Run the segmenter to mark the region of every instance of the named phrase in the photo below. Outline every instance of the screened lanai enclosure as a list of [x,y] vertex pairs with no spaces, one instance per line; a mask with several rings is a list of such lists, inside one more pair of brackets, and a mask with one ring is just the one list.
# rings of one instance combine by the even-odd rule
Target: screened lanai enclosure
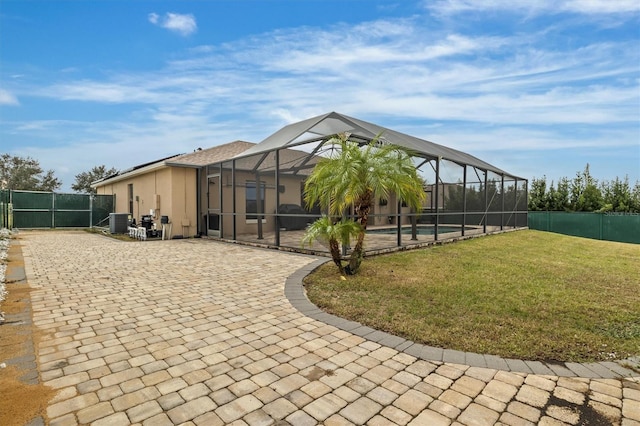
[[[328,248],[319,242],[302,248],[302,237],[307,226],[323,215],[319,207],[304,205],[304,183],[318,161],[337,148],[329,141],[339,133],[350,133],[350,140],[363,146],[377,137],[379,142],[397,145],[410,151],[416,168],[424,183],[425,201],[421,211],[412,210],[392,194],[386,199],[376,199],[369,218],[364,252],[369,254],[400,248],[425,245],[438,241],[525,227],[527,223],[527,182],[469,154],[357,119],[333,112],[289,125],[232,159],[208,165],[201,170],[199,180],[199,206],[202,234],[219,238],[295,250],[303,249],[318,252],[328,252]],[[353,211],[346,211],[344,215],[353,215]]]

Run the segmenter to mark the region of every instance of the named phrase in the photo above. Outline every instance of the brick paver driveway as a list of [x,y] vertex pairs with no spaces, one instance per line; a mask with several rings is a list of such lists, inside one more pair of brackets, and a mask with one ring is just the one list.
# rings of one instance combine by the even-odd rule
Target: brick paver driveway
[[286,277],[315,260],[309,257],[201,240],[122,242],[80,232],[37,232],[21,234],[27,279],[32,288],[33,323],[45,334],[37,349],[41,381],[60,390],[46,411],[52,425],[193,424],[197,425],[340,424],[420,424],[424,425],[525,424],[640,424],[640,386],[637,379],[583,379],[519,373],[422,360],[304,316],[292,306],[284,295]]

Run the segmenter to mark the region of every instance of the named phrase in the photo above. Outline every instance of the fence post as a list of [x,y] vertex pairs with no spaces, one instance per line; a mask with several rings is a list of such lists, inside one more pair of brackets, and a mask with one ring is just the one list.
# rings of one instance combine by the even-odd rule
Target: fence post
[[53,191],[52,196],[51,217],[52,229],[55,229],[55,208],[56,202],[55,204],[56,197],[56,193],[54,192]]
[[603,240],[603,222],[604,214],[602,213],[596,213],[599,217],[599,240]]
[[551,231],[551,213],[550,211],[546,211],[546,231]]

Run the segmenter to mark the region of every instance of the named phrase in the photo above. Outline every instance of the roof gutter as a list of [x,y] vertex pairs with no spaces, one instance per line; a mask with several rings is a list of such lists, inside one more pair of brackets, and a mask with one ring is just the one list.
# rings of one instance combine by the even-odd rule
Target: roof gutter
[[162,161],[142,168],[123,173],[103,180],[99,180],[91,183],[91,187],[95,188],[114,183],[156,170],[163,169],[168,167],[167,161]]

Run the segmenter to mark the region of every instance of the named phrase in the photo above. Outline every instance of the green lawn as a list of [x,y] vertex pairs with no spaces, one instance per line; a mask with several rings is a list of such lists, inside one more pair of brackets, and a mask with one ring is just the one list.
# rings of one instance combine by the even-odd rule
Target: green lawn
[[524,359],[547,361],[587,361],[620,359],[640,355],[640,245],[599,241],[530,230],[483,237],[449,244],[366,259],[359,274],[342,281],[334,264],[327,263],[305,279],[306,290],[311,301],[328,312],[417,342],[439,347]]

